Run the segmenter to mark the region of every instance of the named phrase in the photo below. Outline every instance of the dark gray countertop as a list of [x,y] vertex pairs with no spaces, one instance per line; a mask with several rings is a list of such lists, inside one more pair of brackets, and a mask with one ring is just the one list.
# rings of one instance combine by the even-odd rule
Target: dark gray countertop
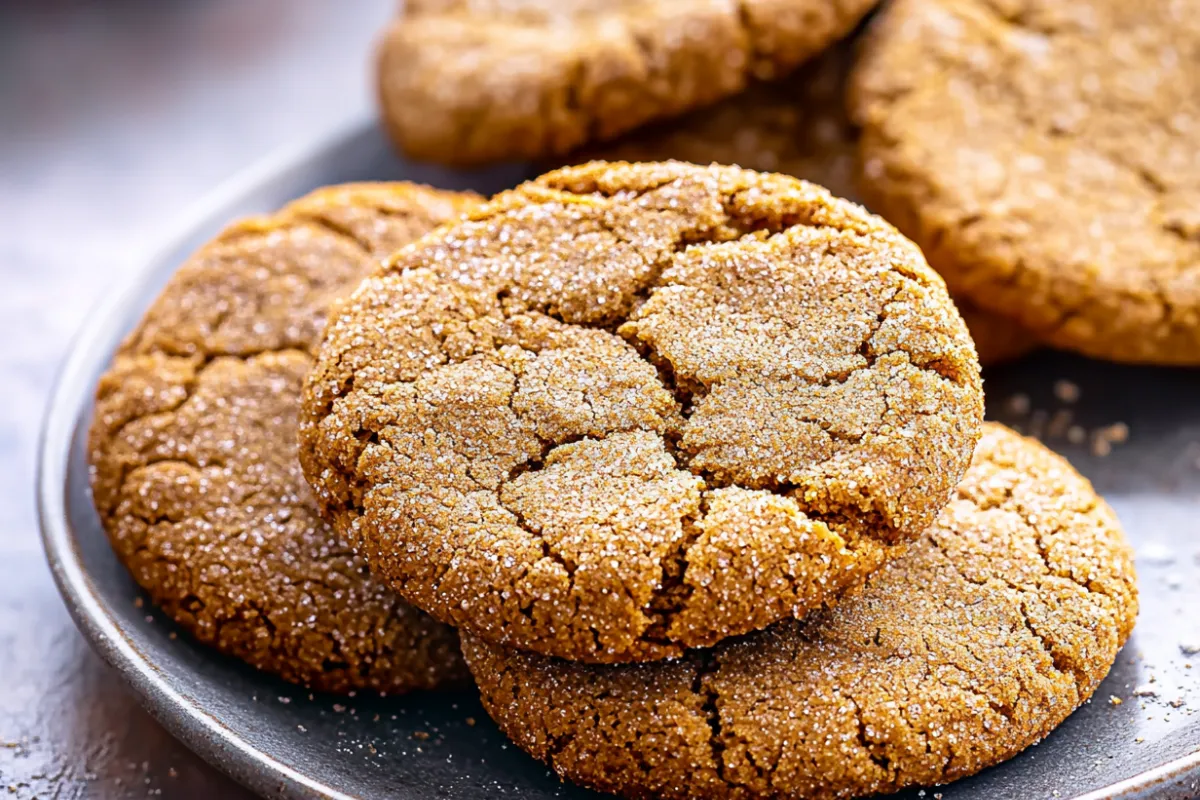
[[248,796],[167,735],[138,705],[117,676],[94,656],[73,626],[52,583],[38,540],[32,488],[38,426],[55,370],[84,314],[188,205],[223,179],[286,143],[313,138],[371,107],[367,65],[371,39],[394,5],[391,0],[17,0],[0,4],[0,343],[0,626],[0,798],[199,798]]

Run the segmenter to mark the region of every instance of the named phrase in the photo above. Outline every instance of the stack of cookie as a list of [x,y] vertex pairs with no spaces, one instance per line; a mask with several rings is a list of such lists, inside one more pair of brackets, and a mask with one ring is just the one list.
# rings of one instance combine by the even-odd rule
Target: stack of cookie
[[682,163],[595,163],[554,171],[489,201],[400,183],[322,189],[270,217],[239,222],[185,263],[122,347],[100,384],[90,441],[95,502],[119,555],[159,605],[202,641],[294,682],[323,690],[395,693],[464,683],[470,669],[491,715],[519,745],[577,783],[634,797],[845,796],[944,782],[1009,757],[1046,734],[1094,691],[1134,624],[1136,595],[1129,549],[1110,510],[1066,463],[1034,442],[983,421],[979,363],[962,317],[918,248],[878,217],[796,177]]
[[[288,680],[321,690],[401,692],[476,682],[488,712],[519,746],[578,784],[633,797],[847,797],[943,783],[1007,759],[1047,734],[1095,691],[1131,630],[1138,606],[1130,550],[1111,510],[1067,463],[1036,442],[984,421],[980,362],[1013,358],[1039,340],[1123,359],[1187,361],[1187,305],[1166,302],[1162,287],[1196,245],[1173,182],[1139,161],[1145,183],[1161,181],[1154,243],[1131,268],[1134,243],[1095,237],[1076,249],[1079,222],[1037,213],[1086,186],[1117,187],[1111,171],[1063,179],[1074,161],[1132,165],[1115,108],[1134,114],[1120,80],[1096,77],[1099,101],[1039,110],[1021,63],[1064,71],[1092,64],[1088,25],[1120,36],[1195,30],[1106,0],[1030,3],[1005,17],[983,0],[896,0],[846,43],[874,4],[868,0],[410,1],[380,48],[381,93],[389,131],[411,155],[463,165],[516,157],[577,162],[489,199],[405,184],[359,184],[323,189],[267,217],[238,222],[181,267],[101,378],[89,444],[96,506],[118,554],[159,606],[200,640]],[[1089,200],[1113,230],[1141,230],[1124,194]],[[1045,146],[1038,182],[1009,179]],[[1157,290],[1158,316],[1135,295],[1141,280]],[[896,221],[902,231],[845,198],[858,195]],[[1104,291],[1131,314],[1091,306]],[[1064,297],[1087,278],[1093,294]],[[1197,98],[1176,98],[1185,118]]]
[[1113,515],[1082,477],[1041,445],[983,421],[979,366],[966,328],[940,280],[911,241],[860,207],[793,177],[687,163],[596,163],[549,172],[407,246],[335,308],[305,386],[299,456],[323,511],[379,578],[416,606],[460,630],[465,656],[490,714],[517,744],[578,784],[635,797],[816,797],[866,794],[951,780],[1006,758],[1041,738],[1093,693],[1132,627],[1137,608],[1130,553]]

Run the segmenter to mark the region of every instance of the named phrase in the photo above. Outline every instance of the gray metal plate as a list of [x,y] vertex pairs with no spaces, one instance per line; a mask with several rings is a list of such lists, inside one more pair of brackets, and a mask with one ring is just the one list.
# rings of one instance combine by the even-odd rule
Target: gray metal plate
[[[72,615],[93,646],[127,678],[151,712],[190,747],[263,795],[296,798],[569,798],[595,796],[566,785],[505,741],[470,693],[385,699],[312,696],[196,645],[151,609],[109,548],[89,498],[83,440],[94,383],[114,348],[179,263],[232,218],[272,209],[320,185],[360,179],[414,179],[446,188],[472,188],[488,194],[523,179],[522,168],[464,174],[406,164],[392,155],[370,120],[363,120],[333,140],[283,154],[216,192],[146,262],[135,281],[89,318],[66,364],[47,416],[38,483],[45,546],[54,574]],[[924,795],[947,798],[1182,798],[1200,795],[1200,653],[1185,654],[1188,644],[1200,647],[1200,372],[1128,368],[1045,353],[986,375],[990,416],[1020,428],[1043,427],[1047,443],[1067,456],[1113,504],[1138,549],[1142,610],[1137,629],[1095,697],[1045,741],[1004,765]],[[1096,430],[1120,439],[1119,422],[1130,432],[1106,454],[1093,442]],[[1077,398],[1055,386],[1065,380],[1079,389]]]

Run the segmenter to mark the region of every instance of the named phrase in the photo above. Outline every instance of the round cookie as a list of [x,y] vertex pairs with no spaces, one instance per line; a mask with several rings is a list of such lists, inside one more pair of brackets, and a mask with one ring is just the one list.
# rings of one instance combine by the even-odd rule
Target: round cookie
[[935,518],[967,466],[983,419],[979,368],[968,334],[942,283],[913,245],[880,219],[814,185],[786,176],[673,162],[662,164],[593,164],[553,172],[500,196],[465,221],[403,250],[335,311],[306,389],[300,460],[328,515],[380,575],[416,606],[496,643],[595,663],[662,659],[829,603],[896,554]]
[[[820,184],[837,196],[860,202],[855,184],[858,170],[857,132],[846,114],[844,103],[845,85],[852,62],[854,40],[839,43],[786,79],[768,83],[756,83],[741,94],[681,118],[638,131],[611,144],[591,149],[577,162],[594,158],[615,161],[654,161],[677,159],[703,164],[734,164],[751,169],[784,173]],[[1037,339],[1005,317],[985,312],[959,295],[954,296],[974,341],[980,362],[985,366],[1015,359],[1037,348]]]
[[465,681],[455,632],[408,605],[366,574],[366,567],[322,520],[296,460],[296,425],[303,382],[331,300],[378,266],[388,252],[481,202],[475,197],[406,184],[356,184],[319,190],[271,216],[237,223],[189,259],[178,271],[119,350],[99,384],[89,442],[94,502],[115,550],[135,579],[169,615],[203,642],[293,682],[332,692],[368,688],[390,693]]
[[1195,154],[1200,126],[1200,18],[1187,3],[1127,3],[1120,0],[1026,0],[1018,11],[993,0],[896,0],[875,21],[852,82],[851,111],[863,127],[864,192],[869,203],[919,243],[953,290],[983,307],[1014,318],[1046,342],[1092,356],[1128,362],[1200,365],[1200,163]]
[[378,48],[378,91],[386,127],[397,144],[412,157],[457,165],[561,155],[588,143],[609,139],[653,120],[671,117],[739,92],[751,78],[783,75],[853,29],[878,0],[632,0],[411,0],[386,32]]
[[576,783],[634,798],[829,798],[868,795],[953,781],[1013,756],[1049,733],[1096,690],[1133,627],[1138,607],[1132,553],[1110,509],[1066,462],[1037,443],[989,422],[970,468],[948,507],[905,556],[879,569],[862,592],[804,623],[792,621],[668,663],[594,667],[499,648],[464,634],[463,649],[489,712],[513,742]]

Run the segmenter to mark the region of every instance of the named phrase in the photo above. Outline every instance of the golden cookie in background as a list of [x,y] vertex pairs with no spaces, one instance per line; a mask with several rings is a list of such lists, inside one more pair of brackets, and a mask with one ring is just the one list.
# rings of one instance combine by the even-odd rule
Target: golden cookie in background
[[377,58],[378,91],[385,127],[402,151],[414,158],[458,165],[551,157],[619,135],[651,121],[671,117],[740,92],[752,78],[782,76],[852,30],[878,0],[568,0],[410,0],[380,41]]
[[894,0],[871,23],[852,82],[850,111],[862,127],[863,189],[867,202],[918,243],[954,292],[984,308],[1015,319],[1045,342],[1098,358],[1127,362],[1200,365],[1200,14],[1194,2],[1133,3],[1122,0],[1028,0],[1017,5],[989,0]]

